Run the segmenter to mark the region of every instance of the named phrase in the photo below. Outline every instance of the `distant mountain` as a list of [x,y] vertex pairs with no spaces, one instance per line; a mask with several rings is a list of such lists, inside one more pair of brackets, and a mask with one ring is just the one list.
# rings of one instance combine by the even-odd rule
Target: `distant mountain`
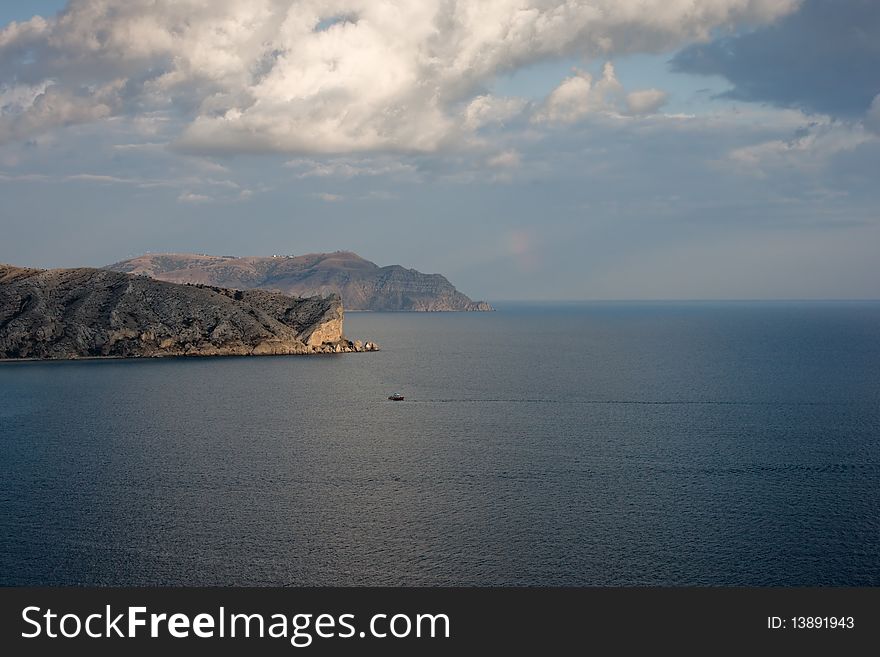
[[343,312],[339,296],[296,298],[261,290],[240,291],[219,288],[176,284],[105,270],[87,268],[44,270],[19,268],[0,264],[0,358],[66,359],[88,357],[142,357],[196,355],[246,355],[332,353],[376,350],[374,343],[349,342],[342,336]]
[[107,269],[179,283],[198,283],[236,289],[263,289],[296,296],[339,294],[346,310],[399,311],[491,311],[492,307],[486,302],[475,302],[460,292],[442,275],[422,273],[396,265],[381,267],[351,252],[341,252],[295,256],[250,257],[216,256],[196,254],[149,254],[110,265]]

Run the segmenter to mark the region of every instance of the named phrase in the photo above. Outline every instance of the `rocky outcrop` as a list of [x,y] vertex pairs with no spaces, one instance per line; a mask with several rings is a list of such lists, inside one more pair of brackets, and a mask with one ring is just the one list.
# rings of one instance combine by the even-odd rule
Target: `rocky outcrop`
[[361,345],[344,339],[342,302],[338,296],[297,298],[261,290],[240,291],[201,285],[183,285],[99,269],[73,269],[39,270],[0,265],[0,358],[61,359],[91,357],[130,357],[336,353],[377,350],[375,344]]
[[491,311],[492,307],[485,302],[472,300],[460,292],[441,274],[426,274],[396,265],[381,267],[349,251],[327,254],[313,254],[300,256],[246,257],[196,255],[192,254],[151,254],[109,265],[109,270],[145,275],[161,280],[180,283],[198,283],[236,289],[264,289],[300,296],[339,294],[348,310],[397,311]]

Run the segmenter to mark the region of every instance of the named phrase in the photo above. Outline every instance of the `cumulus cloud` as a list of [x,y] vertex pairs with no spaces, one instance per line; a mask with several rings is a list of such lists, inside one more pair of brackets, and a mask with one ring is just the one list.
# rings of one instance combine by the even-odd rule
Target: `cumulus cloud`
[[571,123],[585,116],[589,111],[589,105],[592,89],[592,76],[586,72],[579,72],[567,78],[551,93],[545,102],[543,108],[533,117],[536,122],[552,122]]
[[568,124],[576,122],[591,112],[604,110],[614,107],[624,89],[616,77],[613,64],[609,62],[604,65],[602,77],[594,83],[591,73],[575,70],[575,74],[565,79],[548,97],[543,106],[533,117],[536,122],[544,122]]
[[[714,28],[770,22],[795,8],[797,0],[528,0],[212,0],[72,0],[58,17],[11,24],[0,30],[0,76],[26,88],[47,85],[32,102],[0,117],[0,140],[20,139],[62,125],[158,111],[172,113],[181,124],[176,147],[194,153],[281,152],[293,153],[430,152],[462,145],[475,130],[510,117],[522,108],[517,100],[488,98],[484,90],[495,76],[541,60],[564,56],[605,57],[634,52],[663,52],[709,36]],[[577,114],[587,79],[582,77],[570,80],[545,110],[564,121]]]
[[651,89],[639,90],[631,92],[626,95],[626,104],[627,114],[636,115],[653,114],[658,110],[667,102],[668,94],[662,90],[653,88]]
[[604,65],[601,78],[594,82],[593,77],[590,73],[578,70],[554,89],[531,119],[537,123],[572,124],[591,114],[599,112],[608,114],[636,116],[653,114],[666,103],[669,94],[659,89],[638,90],[627,93],[617,78],[613,64],[609,61]]
[[61,126],[89,122],[112,116],[119,103],[118,95],[122,82],[117,80],[101,86],[84,91],[66,88],[48,81],[38,85],[17,85],[7,88],[0,93],[4,100],[9,99],[0,109],[0,143],[7,141],[26,138],[39,133],[49,126]]
[[31,85],[4,85],[0,86],[0,116],[6,115],[21,114],[31,107],[37,98],[44,93],[49,85],[48,81],[41,84]]
[[528,103],[523,98],[499,97],[487,94],[478,96],[469,103],[464,112],[464,123],[470,130],[477,130],[485,126],[502,124],[506,121],[515,117],[523,112]]
[[22,50],[44,38],[50,32],[50,24],[44,17],[36,16],[25,22],[14,21],[0,31],[0,48],[12,55],[19,55]]
[[722,38],[703,45],[693,45],[678,53],[672,60],[674,70],[689,73],[724,76],[734,85],[726,96],[737,100],[767,102],[777,106],[795,108],[842,117],[862,117],[880,88],[880,4],[875,0],[804,0],[802,8],[773,26]]

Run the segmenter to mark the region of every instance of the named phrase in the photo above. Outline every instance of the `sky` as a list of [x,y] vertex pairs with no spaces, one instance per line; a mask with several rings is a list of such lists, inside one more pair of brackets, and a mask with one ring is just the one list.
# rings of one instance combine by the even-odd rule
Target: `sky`
[[148,252],[190,252],[245,256],[352,250],[373,261],[445,274],[462,292],[479,299],[877,299],[880,295],[880,5],[874,0],[265,0],[43,0],[0,3],[0,262],[39,267],[100,266]]

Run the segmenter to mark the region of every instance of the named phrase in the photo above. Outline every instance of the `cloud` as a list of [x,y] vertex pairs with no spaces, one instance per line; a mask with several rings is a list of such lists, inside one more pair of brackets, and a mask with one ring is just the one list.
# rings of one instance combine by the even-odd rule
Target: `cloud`
[[35,44],[50,33],[50,24],[45,18],[35,15],[32,19],[22,22],[13,21],[0,31],[0,48],[12,55],[18,55],[31,44]]
[[361,200],[374,201],[387,201],[396,200],[399,196],[390,192],[383,190],[373,190],[364,195],[360,196]]
[[512,150],[506,150],[491,157],[487,160],[487,164],[492,168],[511,169],[518,168],[521,164],[521,156],[517,151],[510,149]]
[[567,78],[549,95],[543,107],[534,117],[535,122],[552,122],[571,123],[585,116],[589,111],[589,104],[592,88],[592,76],[585,72],[581,72]]
[[331,203],[339,202],[345,199],[340,195],[331,193],[317,193],[313,195],[324,202]]
[[831,158],[840,154],[851,153],[860,146],[877,139],[858,124],[840,124],[827,119],[798,129],[791,137],[784,139],[774,139],[734,149],[727,155],[727,160],[738,173],[759,178],[768,178],[772,172],[781,171],[820,174],[825,171]]
[[152,181],[102,174],[81,173],[79,174],[72,174],[64,177],[64,181],[85,182],[90,182],[106,184],[140,185],[138,186],[148,185],[152,186],[160,184],[161,181]]
[[39,85],[19,85],[7,88],[2,93],[9,101],[4,104],[0,113],[0,143],[27,138],[44,132],[52,127],[86,123],[112,116],[119,104],[118,94],[123,82],[116,80],[97,88],[85,90],[69,89],[47,80]]
[[608,109],[622,92],[623,89],[616,77],[613,65],[609,62],[604,65],[602,77],[594,85],[591,73],[577,70],[574,75],[567,78],[549,95],[541,109],[534,115],[533,120],[539,123],[557,123],[568,124],[576,122],[591,112]]
[[167,145],[160,142],[144,142],[140,143],[113,144],[112,149],[120,151],[160,151],[165,149]]
[[411,164],[392,158],[372,158],[364,156],[360,158],[328,158],[320,160],[308,158],[300,158],[288,161],[283,166],[297,171],[297,177],[301,178],[320,177],[333,177],[347,179],[363,176],[376,176],[391,175],[396,177],[409,176],[416,172],[416,168]]
[[639,90],[631,92],[626,95],[626,102],[627,114],[636,115],[653,114],[668,101],[668,95],[664,90],[652,89]]
[[[607,57],[634,52],[667,52],[686,43],[708,39],[713,29],[771,22],[796,7],[796,0],[574,0],[487,0],[480,3],[450,0],[234,0],[159,2],[152,0],[71,0],[64,12],[51,19],[14,23],[0,30],[0,76],[28,88],[54,81],[35,101],[0,117],[0,140],[21,139],[61,126],[101,120],[113,116],[142,116],[156,111],[169,112],[178,123],[176,149],[197,154],[258,153],[271,152],[329,154],[376,152],[421,153],[463,148],[480,128],[515,115],[521,101],[487,98],[484,91],[496,76],[542,60],[568,56]],[[555,100],[576,102],[585,80],[573,79]],[[547,112],[566,120],[581,110],[561,104]]]
[[0,181],[5,182],[11,182],[15,183],[20,182],[50,182],[52,177],[42,174],[9,174],[0,172]]
[[[240,190],[238,184],[229,180],[218,180],[190,175],[175,179],[171,178],[153,178],[141,176],[126,176],[86,172],[57,174],[7,174],[0,172],[0,180],[14,182],[75,183],[128,186],[143,189],[170,188],[188,188],[200,186],[215,188],[227,189],[236,193],[236,198],[245,199],[254,193],[250,190]],[[188,196],[188,192],[181,194],[180,200],[197,200],[183,198]]]
[[189,192],[181,193],[177,200],[181,203],[200,204],[210,202],[214,199],[206,195]]
[[487,94],[478,96],[469,103],[464,112],[464,123],[470,130],[477,130],[486,126],[501,124],[521,114],[528,104],[523,98],[499,97]]
[[772,26],[718,39],[707,44],[687,47],[672,59],[673,69],[680,72],[724,76],[734,87],[723,95],[736,100],[760,102],[842,117],[861,117],[880,90],[880,5],[876,0],[804,0],[802,8]]
[[600,79],[594,82],[591,74],[585,71],[575,70],[575,74],[565,79],[557,88],[552,91],[539,109],[533,114],[532,121],[538,123],[572,124],[581,120],[590,114],[601,113],[635,116],[653,114],[666,103],[669,94],[659,89],[638,90],[627,93],[617,78],[613,63],[606,62]]
[[15,85],[4,85],[0,86],[0,116],[14,114],[19,114],[24,112],[32,106],[37,98],[45,92],[50,83],[47,81],[40,84],[32,85],[23,84]]
[[880,93],[873,100],[865,119],[865,123],[866,127],[880,134]]
[[248,201],[255,195],[254,191],[249,189],[243,189],[232,195],[224,194],[217,196],[187,191],[180,194],[177,198],[178,203],[197,204],[201,204],[217,202],[222,202],[231,203]]

